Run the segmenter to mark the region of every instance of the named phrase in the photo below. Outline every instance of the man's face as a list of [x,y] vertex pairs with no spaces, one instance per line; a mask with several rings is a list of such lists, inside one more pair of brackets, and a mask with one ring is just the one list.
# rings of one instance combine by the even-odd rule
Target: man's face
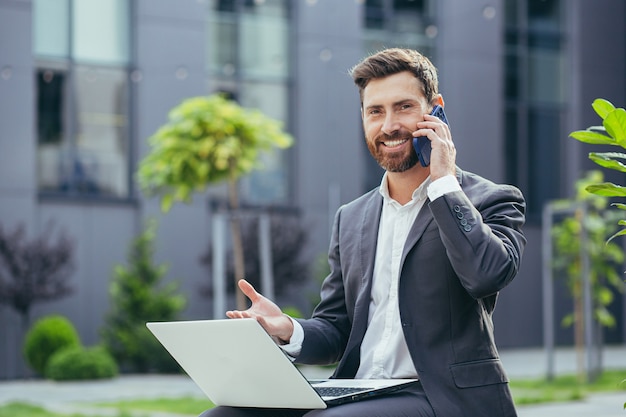
[[430,107],[422,91],[421,82],[409,72],[405,71],[383,78],[371,80],[363,91],[363,103],[362,116],[366,142],[370,152],[381,167],[390,172],[403,172],[418,164],[418,159],[412,144],[412,134],[417,128],[417,122],[422,121],[424,114],[430,112]]

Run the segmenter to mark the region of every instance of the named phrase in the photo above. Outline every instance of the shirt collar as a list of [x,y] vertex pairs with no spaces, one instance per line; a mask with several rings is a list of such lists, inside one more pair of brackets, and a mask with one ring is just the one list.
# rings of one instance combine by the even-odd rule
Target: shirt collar
[[[431,182],[430,176],[428,176],[418,188],[413,191],[412,196],[412,202],[419,201],[423,200],[427,198],[427,189]],[[381,184],[379,188],[379,192],[382,196],[385,202],[388,203],[395,201],[390,196],[388,186],[388,174],[389,173],[385,172],[382,178]]]

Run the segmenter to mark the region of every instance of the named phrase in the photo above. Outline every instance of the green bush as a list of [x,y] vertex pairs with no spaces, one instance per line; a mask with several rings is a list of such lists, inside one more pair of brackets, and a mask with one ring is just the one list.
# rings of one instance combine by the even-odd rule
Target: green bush
[[79,346],[81,345],[80,339],[76,330],[72,323],[65,317],[58,315],[52,315],[40,319],[33,325],[26,335],[23,350],[26,361],[34,371],[43,376],[48,362],[51,356],[59,350],[65,348]]
[[46,368],[45,374],[46,378],[59,381],[74,380],[101,379],[112,378],[118,375],[118,367],[111,355],[103,348],[99,346],[89,348],[85,348],[80,346],[74,346],[59,350],[51,357]]
[[180,367],[146,327],[145,323],[149,321],[176,321],[186,304],[186,299],[178,290],[178,285],[175,281],[163,282],[168,267],[164,264],[158,265],[153,260],[157,222],[151,219],[142,233],[132,240],[128,253],[128,265],[117,265],[114,270],[114,276],[109,288],[111,299],[111,309],[106,316],[104,325],[101,331],[103,344],[113,356],[124,372],[180,372]]

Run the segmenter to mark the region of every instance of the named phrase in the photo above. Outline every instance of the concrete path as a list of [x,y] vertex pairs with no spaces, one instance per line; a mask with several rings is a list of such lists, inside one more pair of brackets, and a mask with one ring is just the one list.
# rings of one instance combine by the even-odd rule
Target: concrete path
[[[91,403],[131,399],[166,397],[179,398],[185,396],[205,398],[200,389],[186,375],[125,375],[112,380],[59,383],[45,380],[30,380],[0,381],[0,405],[13,401],[22,401],[40,405],[50,410],[69,414],[74,412],[102,416],[118,416],[117,410],[93,406]],[[593,395],[583,401],[565,403],[547,404],[518,407],[519,417],[626,417],[626,411],[622,408],[626,399],[626,391],[621,393]],[[533,378],[545,375],[546,356],[541,349],[527,350],[502,351],[501,356],[505,367],[511,378]],[[609,348],[604,351],[604,361],[606,369],[626,369],[626,346]],[[558,350],[555,365],[558,374],[575,372],[576,368],[575,353],[571,350]],[[329,370],[312,367],[302,369],[309,378],[327,377]],[[145,417],[176,417],[172,414],[141,411],[137,414]]]

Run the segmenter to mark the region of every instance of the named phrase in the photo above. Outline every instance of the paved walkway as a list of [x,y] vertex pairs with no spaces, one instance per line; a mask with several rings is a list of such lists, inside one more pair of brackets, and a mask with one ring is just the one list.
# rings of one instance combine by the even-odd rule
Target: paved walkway
[[[104,416],[118,416],[118,410],[93,406],[89,403],[133,399],[163,397],[178,397],[189,396],[205,398],[199,388],[185,375],[125,375],[112,380],[58,383],[44,380],[30,380],[0,381],[0,405],[13,401],[23,401],[44,406],[50,410],[69,414],[75,412]],[[626,411],[622,408],[626,399],[626,392],[610,394],[598,394],[577,402],[535,405],[518,407],[519,417],[553,417],[557,416],[578,417],[626,417]],[[540,377],[545,374],[546,355],[541,349],[525,350],[502,351],[501,356],[505,367],[511,378],[525,378]],[[607,348],[604,352],[604,361],[606,369],[626,369],[626,346]],[[575,373],[575,353],[571,350],[559,350],[556,356],[555,367],[558,374]],[[326,377],[329,371],[316,368],[304,368],[304,373],[311,378]],[[175,417],[171,414],[142,411],[137,415],[155,417]]]

